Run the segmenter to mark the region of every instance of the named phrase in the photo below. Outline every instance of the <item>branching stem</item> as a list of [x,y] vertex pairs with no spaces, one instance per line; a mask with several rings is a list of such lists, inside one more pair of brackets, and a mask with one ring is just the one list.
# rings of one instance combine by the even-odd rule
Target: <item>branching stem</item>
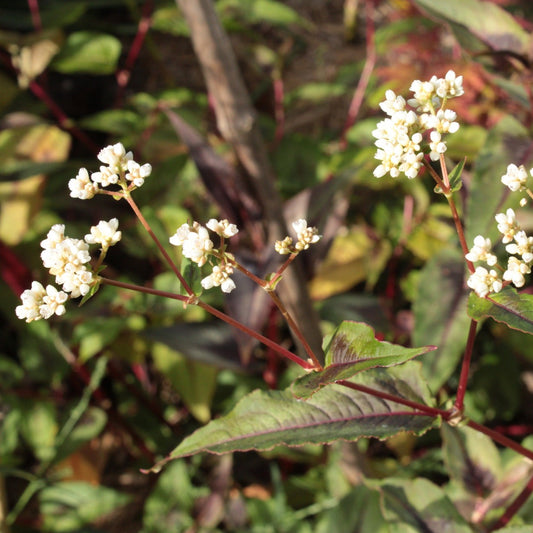
[[257,332],[234,319],[230,316],[203,302],[193,297],[195,295],[187,296],[136,285],[128,283],[101,277],[100,280],[103,284],[110,285],[129,290],[131,290],[182,301],[186,304],[197,305],[205,310],[212,315],[222,320],[232,326],[240,330],[256,339],[277,353],[290,360],[307,370],[313,370],[315,366],[302,359],[295,354],[271,340]]
[[123,196],[130,206],[139,220],[150,236],[160,251],[169,266],[176,275],[185,290],[191,297],[195,294],[183,277],[178,268],[168,254],[144,217],[130,194],[124,194]]

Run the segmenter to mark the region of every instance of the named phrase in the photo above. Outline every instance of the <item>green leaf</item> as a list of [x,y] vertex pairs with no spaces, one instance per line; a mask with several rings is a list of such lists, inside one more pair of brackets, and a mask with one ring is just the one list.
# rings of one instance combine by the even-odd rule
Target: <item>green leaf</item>
[[218,370],[212,366],[189,360],[179,353],[160,343],[156,343],[152,350],[152,354],[156,368],[169,380],[182,397],[183,401],[194,417],[202,423],[206,423],[211,418],[211,404],[216,386],[216,378]]
[[169,348],[181,354],[188,359],[196,362],[203,363],[222,369],[227,369],[238,372],[244,370],[239,359],[238,348],[233,329],[228,325],[222,322],[211,321],[203,323],[197,322],[177,323],[172,326],[151,328],[144,331],[143,335],[149,339],[165,345]]
[[[436,418],[411,414],[411,410],[396,403],[369,395],[346,387],[332,386],[323,388],[306,401],[295,399],[289,389],[282,391],[255,391],[241,399],[229,414],[211,422],[188,437],[165,459],[152,468],[156,472],[169,460],[202,452],[221,453],[236,451],[267,450],[279,445],[297,446],[308,444],[328,443],[341,439],[353,441],[363,437],[387,438],[401,431],[408,431],[419,435],[434,425]],[[430,401],[428,391],[420,374],[420,367],[414,363],[385,370],[377,369],[358,375],[354,382],[407,399],[426,403]]]
[[57,435],[58,427],[56,420],[56,410],[53,403],[45,401],[38,401],[40,402],[25,403],[20,428],[21,434],[25,440],[31,447],[36,457],[43,461],[51,460],[55,454],[55,439]]
[[74,342],[79,343],[79,353],[81,361],[86,361],[98,353],[114,341],[127,326],[125,320],[120,317],[92,317],[90,321],[81,322],[75,329],[73,338]]
[[427,263],[420,273],[413,308],[415,323],[412,342],[416,345],[423,345],[429,343],[435,343],[438,347],[437,351],[422,360],[423,370],[430,388],[434,392],[438,391],[454,371],[466,344],[467,336],[470,320],[466,312],[467,296],[463,288],[464,266],[464,261],[461,254],[454,250],[445,250],[436,256]]
[[82,119],[79,123],[83,128],[107,132],[117,136],[130,134],[134,131],[139,131],[142,127],[144,121],[143,117],[133,111],[125,109],[108,109]]
[[402,364],[415,357],[436,349],[433,345],[419,348],[409,348],[376,339],[374,330],[368,325],[361,323],[345,321],[335,331],[325,351],[326,368],[322,371],[309,373],[296,380],[292,385],[291,390],[296,397],[303,398],[309,397],[322,387],[338,380],[347,379],[362,371],[378,367],[389,367]]
[[46,531],[61,532],[74,531],[95,521],[102,518],[107,514],[130,501],[132,497],[102,486],[95,486],[82,482],[61,482],[45,488],[41,492],[39,496],[41,511],[43,515],[42,529]]
[[0,381],[3,387],[13,387],[15,383],[23,378],[24,372],[22,368],[14,361],[10,358],[1,354],[0,355]]
[[51,66],[56,70],[65,74],[76,73],[86,73],[98,75],[112,74],[116,70],[121,51],[121,45],[119,40],[111,35],[101,33],[85,31],[81,31],[70,34],[60,52],[55,58]]
[[102,432],[107,422],[107,416],[104,410],[94,407],[89,407],[84,413],[80,421],[66,438],[60,447],[57,457],[55,457],[55,462],[69,455],[74,452],[84,444],[96,437]]
[[144,530],[151,533],[167,533],[171,531],[183,531],[189,528],[194,528],[194,505],[197,498],[209,495],[209,487],[195,487],[191,481],[192,474],[191,470],[193,465],[188,464],[183,460],[171,464],[159,477],[144,506],[143,521]]
[[529,334],[533,334],[533,295],[518,293],[514,288],[507,286],[499,293],[490,295],[482,299],[472,291],[468,301],[468,315],[475,320],[480,320],[488,316],[499,322],[505,323],[509,327]]
[[415,2],[433,15],[444,19],[451,24],[454,29],[465,28],[478,39],[494,50],[504,50],[526,55],[529,53],[531,40],[529,35],[509,13],[494,3],[478,0],[447,0],[443,2],[436,2],[432,0],[415,0]]
[[459,513],[451,501],[440,487],[423,478],[412,480],[390,478],[382,482],[368,481],[367,485],[380,491],[383,515],[392,531],[404,533],[437,532],[471,533],[473,531]]
[[381,512],[378,493],[369,489],[362,484],[353,488],[351,492],[341,499],[338,505],[321,513],[315,532],[316,533],[348,532],[353,533],[363,533],[367,532],[378,533],[391,533],[388,525]]
[[466,157],[461,162],[457,164],[449,175],[450,188],[451,192],[455,192],[461,189],[462,185],[462,181],[461,178],[464,167],[466,162]]
[[501,473],[501,464],[499,452],[492,439],[483,434],[468,427],[460,428],[452,427],[444,423],[441,427],[443,439],[443,454],[448,473],[453,480],[461,486],[477,500],[481,496],[487,496],[493,488]]
[[282,2],[274,0],[255,0],[244,2],[240,0],[221,0],[216,3],[217,11],[221,14],[221,18],[226,19],[229,15],[232,20],[235,16],[235,10],[249,23],[259,23],[263,24],[268,23],[274,25],[304,24],[306,21],[294,10]]

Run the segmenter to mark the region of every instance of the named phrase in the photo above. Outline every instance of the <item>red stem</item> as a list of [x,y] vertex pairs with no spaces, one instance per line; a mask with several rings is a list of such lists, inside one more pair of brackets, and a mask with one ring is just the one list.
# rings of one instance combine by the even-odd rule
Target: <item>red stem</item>
[[[452,195],[450,191],[448,175],[447,170],[442,161],[441,164],[441,168],[444,176],[444,180],[440,178],[428,161],[425,158],[422,160],[424,165],[434,179],[438,186],[440,187],[448,202],[452,215],[461,247],[464,255],[466,255],[469,251],[466,241],[462,224]],[[467,266],[470,273],[475,273],[475,267],[471,261],[466,260]]]
[[489,532],[502,528],[508,524],[511,519],[519,510],[525,502],[526,502],[533,491],[533,476],[524,488],[511,504],[505,511],[501,517],[489,528]]
[[216,317],[256,339],[277,353],[287,358],[307,370],[313,370],[314,366],[283,347],[250,328],[242,324],[228,315],[205,303],[199,300],[193,301],[190,297],[127,283],[101,277],[100,279],[101,283],[114,286],[121,288],[164,297],[181,301],[188,304],[197,305]]
[[454,407],[457,412],[462,413],[464,409],[464,397],[466,392],[474,343],[477,329],[477,321],[471,320],[467,342],[463,359],[459,383]]
[[39,9],[38,0],[28,0],[28,4],[31,15],[33,27],[38,32],[42,31],[42,23]]
[[280,299],[274,291],[268,291],[269,295],[285,319],[288,325],[296,337],[298,338],[311,361],[313,361],[313,366],[315,370],[320,371],[324,369],[297,325],[285,307]]
[[124,194],[124,197],[145,229],[148,233],[164,257],[169,266],[176,275],[185,290],[191,297],[195,294],[183,277],[177,267],[168,254],[142,214],[132,197],[128,194]]
[[449,415],[448,411],[446,411],[428,406],[424,404],[405,399],[379,390],[345,380],[337,380],[335,383],[361,392],[406,406],[422,412],[424,415],[436,417],[440,416],[447,420]]
[[529,459],[533,460],[533,451],[529,450],[516,442],[497,432],[487,427],[475,422],[471,420],[467,420],[466,425],[486,435],[496,442],[515,451],[520,454]]
[[281,141],[284,135],[285,121],[285,116],[283,103],[284,95],[284,84],[280,73],[275,73],[273,82],[274,96],[274,109],[276,128],[274,138],[274,147],[276,147]]
[[44,89],[35,81],[30,82],[29,87],[36,97],[45,103],[55,117],[60,127],[69,132],[91,151],[95,153],[98,153],[100,149],[92,140],[71,121],[59,106],[55,103]]
[[366,39],[366,60],[349,108],[347,118],[341,135],[340,146],[340,150],[345,150],[347,146],[346,136],[349,129],[353,125],[361,107],[370,78],[376,62],[375,36],[374,19],[374,0],[366,0],[365,5]]
[[151,16],[153,9],[153,0],[147,0],[143,5],[141,17],[138,23],[137,32],[130,48],[123,68],[116,73],[116,77],[118,88],[115,103],[115,107],[121,107],[125,89],[129,81],[132,69],[138,57],[148,31],[149,31],[151,23]]

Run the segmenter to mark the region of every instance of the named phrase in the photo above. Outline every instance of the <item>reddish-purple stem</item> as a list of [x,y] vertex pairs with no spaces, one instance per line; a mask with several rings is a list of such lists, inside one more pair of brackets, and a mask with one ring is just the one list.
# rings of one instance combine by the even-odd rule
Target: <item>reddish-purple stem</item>
[[250,328],[242,324],[228,315],[205,303],[200,300],[191,299],[191,297],[131,284],[101,277],[100,279],[102,283],[126,289],[164,297],[181,301],[187,304],[197,305],[216,317],[256,339],[277,353],[287,358],[307,370],[312,370],[314,366],[283,347]]
[[464,409],[464,397],[466,392],[474,343],[477,329],[477,321],[471,320],[467,342],[463,358],[460,378],[454,405],[456,412],[462,413]]
[[36,81],[32,81],[29,86],[31,91],[35,94],[35,96],[45,103],[55,117],[60,127],[68,131],[90,150],[95,153],[99,153],[99,147],[82,131],[72,122],[58,105],[52,100],[48,94]]
[[339,380],[334,382],[342,386],[390,401],[409,407],[421,412],[426,415],[435,417],[440,416],[446,419],[448,416],[448,412],[440,409],[431,407],[426,405],[396,396],[388,393],[346,380]]
[[168,254],[142,214],[140,210],[133,199],[130,194],[125,194],[124,197],[145,229],[148,233],[165,259],[167,263],[179,280],[186,292],[191,296],[194,294],[192,290],[181,274],[179,270]]
[[42,31],[42,23],[40,15],[38,0],[28,0],[28,4],[31,15],[33,27],[38,32]]
[[284,97],[284,84],[280,73],[274,76],[273,84],[274,94],[274,108],[276,127],[274,139],[274,146],[276,147],[281,141],[284,135],[285,123],[285,117],[283,101]]
[[505,511],[501,517],[490,527],[488,531],[491,532],[497,530],[506,526],[511,519],[519,510],[525,502],[526,502],[533,491],[533,476],[524,488],[520,493]]
[[365,5],[366,39],[366,56],[365,63],[349,108],[347,118],[342,131],[340,143],[340,149],[345,150],[347,146],[347,132],[354,123],[361,107],[370,78],[376,62],[375,36],[374,19],[374,0],[366,0]]
[[116,77],[118,88],[115,103],[115,107],[121,107],[125,89],[128,84],[133,67],[138,57],[146,36],[151,24],[151,16],[153,9],[153,0],[147,0],[143,6],[141,16],[138,25],[136,35],[130,48],[123,68],[116,72]]
[[529,450],[521,445],[498,432],[471,420],[467,420],[466,425],[486,435],[496,442],[515,451],[520,454],[529,459],[533,460],[533,451]]

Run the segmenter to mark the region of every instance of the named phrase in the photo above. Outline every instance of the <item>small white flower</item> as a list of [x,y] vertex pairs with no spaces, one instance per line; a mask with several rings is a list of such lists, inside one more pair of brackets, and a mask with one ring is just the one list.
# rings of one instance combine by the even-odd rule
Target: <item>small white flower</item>
[[206,262],[210,252],[215,244],[210,240],[208,230],[197,222],[194,222],[192,227],[187,224],[183,224],[169,240],[171,244],[178,246],[182,246],[182,250],[183,256],[190,259],[202,267]]
[[503,175],[501,179],[502,183],[508,187],[513,192],[525,190],[526,186],[527,177],[527,172],[523,164],[518,167],[514,164],[510,164],[507,168],[506,174]]
[[100,221],[97,226],[92,226],[90,229],[90,233],[86,235],[84,239],[87,244],[101,244],[102,249],[106,249],[120,241],[121,237],[121,232],[117,231],[119,222],[117,218],[114,218],[108,221]]
[[98,191],[98,187],[92,182],[89,176],[87,169],[81,167],[76,177],[77,178],[69,179],[68,186],[70,190],[70,196],[74,198],[78,198],[84,200],[93,198],[97,191]]
[[235,224],[230,224],[228,220],[224,219],[219,221],[213,218],[208,221],[206,225],[208,228],[222,237],[229,238],[237,234],[239,230]]
[[430,157],[432,161],[438,161],[441,154],[445,153],[447,148],[445,143],[441,139],[441,135],[438,131],[434,130],[430,134],[430,144],[429,144],[431,152],[430,153]]
[[33,281],[30,289],[25,290],[21,296],[22,305],[17,306],[15,311],[18,318],[26,320],[26,322],[31,322],[35,320],[46,319],[50,318],[53,314],[62,315],[65,311],[64,304],[68,298],[68,295],[52,286],[48,285],[45,289],[41,283]]
[[474,240],[474,246],[470,249],[469,253],[465,255],[465,258],[471,262],[484,261],[490,266],[494,266],[497,262],[497,257],[491,253],[492,243],[491,245],[491,240],[480,235],[477,235]]
[[133,159],[132,152],[127,152],[121,143],[116,143],[118,144],[108,146],[102,149],[97,156],[100,161],[108,166],[110,171],[115,174],[121,174],[127,170],[127,162]]
[[58,291],[53,285],[48,285],[46,288],[46,294],[43,298],[43,303],[39,309],[41,315],[44,319],[48,319],[54,314],[59,316],[65,314],[65,308],[64,304],[68,299],[68,295],[62,291]]
[[428,118],[427,124],[429,128],[434,128],[440,133],[454,133],[458,131],[460,124],[454,120],[458,117],[453,110],[447,109],[443,110],[439,109],[435,115],[430,115],[431,118]]
[[525,283],[525,279],[524,275],[531,273],[531,268],[524,262],[513,256],[510,256],[508,260],[507,270],[503,273],[503,280],[510,281],[518,288],[522,287]]
[[494,270],[487,271],[484,267],[477,267],[474,273],[469,278],[467,282],[468,286],[475,291],[478,296],[483,297],[492,292],[496,293],[501,291],[503,285],[501,280],[499,279],[496,271]]
[[404,98],[398,95],[398,96],[391,90],[387,90],[385,94],[385,100],[379,104],[381,108],[386,114],[391,116],[395,113],[399,111],[404,111],[406,102]]
[[176,231],[174,235],[170,237],[169,241],[172,245],[177,246],[182,246],[191,231],[191,227],[187,223],[183,223]]
[[127,160],[127,169],[128,171],[125,176],[126,180],[131,181],[137,187],[143,186],[145,178],[151,174],[152,168],[150,164],[139,165],[138,163],[132,160]]
[[119,179],[119,174],[108,167],[101,166],[99,172],[95,172],[91,174],[91,180],[95,183],[99,184],[103,187],[107,187],[111,185],[117,184]]
[[307,227],[307,221],[304,219],[299,219],[292,223],[292,226],[297,235],[297,242],[295,246],[296,250],[301,251],[307,249],[310,245],[319,241],[321,237],[318,233],[317,228],[311,227]]
[[17,306],[15,311],[18,318],[20,319],[24,319],[28,322],[42,319],[39,309],[43,302],[43,298],[46,294],[46,291],[40,282],[33,281],[30,289],[26,289],[21,295],[22,305]]
[[510,254],[520,255],[525,263],[530,264],[533,262],[533,237],[528,237],[524,230],[522,230],[517,232],[514,236],[514,243],[508,244],[506,247],[506,251]]
[[436,93],[441,99],[447,98],[451,98],[460,96],[464,94],[464,91],[462,86],[463,80],[463,76],[456,76],[455,71],[450,70],[446,73],[445,78],[436,79],[435,75],[432,79],[432,83],[435,83]]
[[203,279],[201,282],[202,287],[207,290],[213,287],[220,286],[222,291],[226,293],[232,292],[236,287],[234,281],[229,277],[233,272],[233,268],[228,264],[222,264],[218,266],[214,266],[211,274]]
[[406,175],[406,177],[410,179],[414,179],[418,174],[422,165],[423,153],[407,152],[403,157],[403,162],[399,165],[398,170]]
[[510,242],[513,240],[514,236],[520,229],[520,228],[516,219],[516,215],[513,209],[509,208],[505,213],[499,213],[495,215],[495,219],[498,223],[497,227],[499,231],[503,235],[502,242],[505,244]]
[[43,240],[40,244],[43,249],[53,249],[65,239],[64,231],[66,227],[62,224],[54,224],[50,229],[47,235],[47,238]]
[[89,291],[95,280],[94,281],[93,273],[84,266],[76,267],[71,264],[69,264],[60,274],[56,275],[56,282],[61,285],[63,290],[71,295],[72,298],[76,298],[80,296],[85,296]]
[[416,108],[417,110],[423,112],[433,110],[435,103],[439,106],[440,101],[435,102],[435,87],[430,81],[423,82],[419,80],[414,80],[411,85],[410,89],[414,94],[414,98],[408,100],[409,105]]
[[275,242],[275,251],[281,255],[287,255],[293,252],[292,246],[293,242],[292,238],[288,236],[283,239],[283,240]]

